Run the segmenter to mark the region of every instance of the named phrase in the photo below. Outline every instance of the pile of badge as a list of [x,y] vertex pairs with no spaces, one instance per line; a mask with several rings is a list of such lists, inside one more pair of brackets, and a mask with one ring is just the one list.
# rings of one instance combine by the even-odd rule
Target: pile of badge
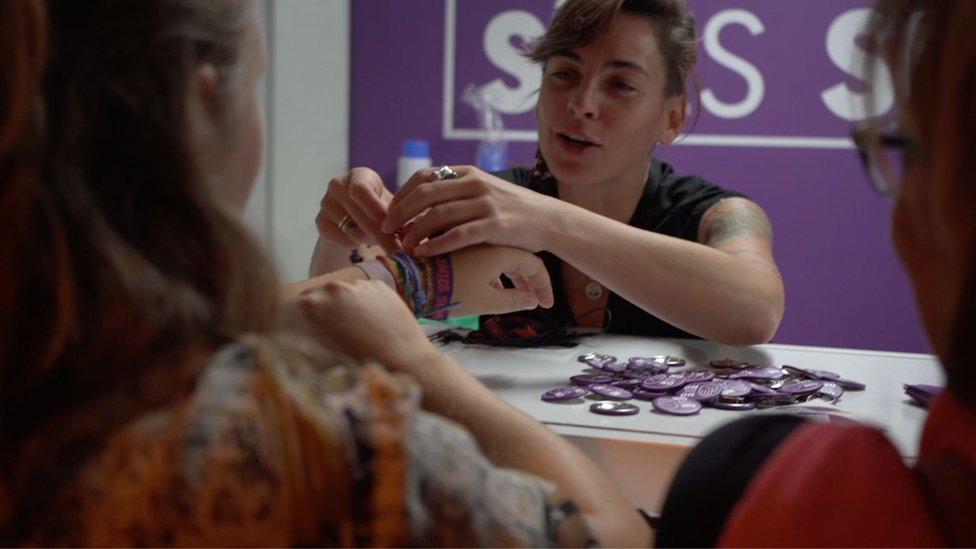
[[590,353],[578,356],[578,361],[592,368],[570,378],[571,385],[552,389],[542,394],[542,400],[549,402],[572,402],[589,395],[602,399],[590,405],[591,412],[609,415],[632,415],[639,412],[639,406],[627,401],[634,399],[650,401],[654,410],[664,414],[689,415],[698,413],[704,406],[732,410],[746,410],[794,405],[815,398],[825,399],[833,403],[840,399],[845,390],[864,390],[865,384],[842,378],[833,372],[788,366],[779,367],[758,365],[730,359],[714,360],[708,363],[709,369],[674,371],[670,369],[686,365],[686,360],[669,356],[631,357],[625,363],[610,355]]

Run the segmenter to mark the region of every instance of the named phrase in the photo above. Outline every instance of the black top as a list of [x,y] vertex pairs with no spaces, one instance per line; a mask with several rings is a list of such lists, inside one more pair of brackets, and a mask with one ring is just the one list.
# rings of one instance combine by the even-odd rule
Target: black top
[[[629,225],[638,228],[691,241],[697,241],[699,224],[704,212],[721,199],[745,196],[740,193],[723,189],[696,176],[677,175],[671,166],[656,159],[652,159],[647,182]],[[609,332],[620,334],[683,338],[696,337],[659,319],[611,292],[607,304],[610,314]],[[548,325],[571,326],[575,324],[561,276],[561,260],[549,252],[539,252],[538,256],[543,259],[552,281],[555,299],[555,305],[549,310],[540,308],[528,312],[512,313],[518,316],[536,318]],[[559,198],[555,178],[542,179],[529,168],[516,168],[494,173],[494,175],[524,187]]]

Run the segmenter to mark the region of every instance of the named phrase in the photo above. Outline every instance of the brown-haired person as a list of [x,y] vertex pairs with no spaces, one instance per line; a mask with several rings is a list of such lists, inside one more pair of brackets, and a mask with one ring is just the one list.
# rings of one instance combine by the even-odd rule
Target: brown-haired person
[[867,425],[809,422],[769,417],[733,423],[701,441],[678,471],[665,504],[657,539],[658,546],[897,547],[976,547],[976,377],[971,348],[976,334],[976,221],[971,210],[976,201],[976,81],[976,3],[969,0],[879,0],[867,30],[867,43],[890,64],[898,102],[894,114],[863,124],[854,134],[875,187],[894,198],[892,225],[895,246],[911,280],[925,331],[946,375],[946,387],[932,404],[921,438],[917,463],[907,465],[881,431]]
[[[736,346],[769,342],[779,325],[784,309],[784,287],[773,255],[770,223],[760,207],[740,194],[714,185],[699,177],[682,175],[653,156],[657,145],[674,142],[685,125],[688,82],[694,80],[697,42],[694,18],[683,0],[567,0],[557,11],[546,32],[526,54],[543,67],[536,111],[538,123],[538,151],[535,169],[520,168],[489,174],[470,166],[458,166],[459,180],[433,181],[422,172],[413,177],[392,197],[374,171],[360,167],[331,181],[318,216],[320,235],[312,272],[321,272],[354,242],[378,243],[389,251],[397,245],[390,234],[426,210],[403,237],[403,245],[419,254],[438,254],[480,243],[507,245],[542,254],[554,284],[556,306],[538,315],[553,325],[607,326],[610,332],[662,337],[700,337]],[[337,230],[336,222],[351,214],[360,228],[348,235]]]
[[[23,281],[10,317],[17,325],[0,369],[0,544],[49,546],[524,545],[647,545],[647,524],[599,469],[554,432],[507,405],[453,360],[432,348],[401,296],[381,281],[365,281],[367,271],[354,267],[304,292],[295,306],[285,307],[269,262],[238,218],[260,163],[264,137],[258,90],[266,58],[255,4],[253,0],[48,0],[30,21],[48,26],[48,54],[39,101],[42,105],[31,200],[23,257],[5,264],[4,279]],[[494,308],[510,294],[495,287],[490,272],[524,275],[527,284],[513,300],[546,304],[549,287],[540,261],[521,250],[484,247],[453,255],[455,299],[473,308]],[[16,31],[22,20],[5,16],[28,5],[25,0],[3,1],[0,37],[4,61],[38,35]],[[5,77],[5,99],[25,96]],[[17,182],[4,176],[3,195]],[[13,221],[3,216],[4,235]]]

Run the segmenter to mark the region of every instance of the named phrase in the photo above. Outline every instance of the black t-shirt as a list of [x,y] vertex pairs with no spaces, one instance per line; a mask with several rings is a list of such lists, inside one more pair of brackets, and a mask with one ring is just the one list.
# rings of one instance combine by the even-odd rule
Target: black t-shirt
[[[677,175],[671,166],[656,159],[652,159],[647,183],[629,225],[638,228],[691,241],[697,241],[699,223],[704,212],[721,199],[745,196],[740,193],[723,189],[696,176]],[[658,337],[696,337],[659,319],[611,292],[606,303],[611,316],[608,331],[612,333]],[[533,311],[512,313],[523,317],[535,318],[553,326],[574,326],[575,322],[563,284],[561,274],[561,260],[547,251],[536,254],[543,259],[552,281],[556,304],[549,310],[539,308]],[[558,197],[555,178],[540,179],[530,168],[515,168],[495,173],[498,177],[553,197]],[[655,283],[649,279],[648,284]]]

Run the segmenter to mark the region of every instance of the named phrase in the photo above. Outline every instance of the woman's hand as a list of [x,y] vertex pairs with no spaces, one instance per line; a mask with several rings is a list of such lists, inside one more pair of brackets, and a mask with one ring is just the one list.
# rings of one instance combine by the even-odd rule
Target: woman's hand
[[[432,180],[433,169],[420,170],[409,179],[393,198],[381,227],[387,233],[392,233],[416,217],[415,221],[403,238],[403,247],[423,256],[436,255],[483,243],[510,246],[534,252],[545,249],[548,241],[549,213],[558,200],[505,181],[471,166],[453,167],[461,177],[454,179]],[[442,231],[438,236],[430,237]]]
[[[360,244],[378,244],[389,253],[399,248],[393,236],[382,231],[380,225],[387,216],[387,211],[393,196],[385,186],[380,176],[373,170],[366,168],[356,168],[331,180],[326,193],[320,203],[320,210],[316,218],[316,224],[321,240],[325,240],[345,250],[355,247]],[[348,216],[354,223],[354,228],[346,224],[348,228],[345,232],[340,225]]]
[[[549,276],[541,259],[530,253],[516,248],[496,246],[476,246],[456,251],[451,254],[454,278],[452,301],[460,301],[460,306],[449,313],[455,317],[473,314],[497,314],[534,308],[538,306],[548,308],[553,305],[553,293]],[[500,279],[501,274],[507,276],[516,287],[509,289],[504,288]]]
[[361,280],[357,281],[328,281],[302,293],[298,298],[299,307],[315,332],[330,342],[335,350],[359,360],[372,359],[392,369],[399,369],[409,372],[419,367],[436,351],[400,296],[385,284],[378,281]]

